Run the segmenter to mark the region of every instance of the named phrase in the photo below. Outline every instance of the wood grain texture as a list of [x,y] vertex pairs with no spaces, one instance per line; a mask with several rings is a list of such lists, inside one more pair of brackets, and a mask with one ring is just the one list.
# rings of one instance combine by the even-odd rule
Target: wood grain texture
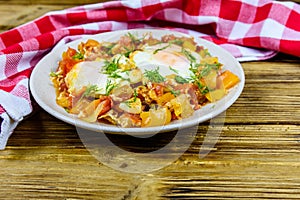
[[12,4],[23,5],[60,5],[82,5],[87,4],[105,2],[110,0],[53,0],[49,1],[45,0],[0,0],[0,4],[8,5]]
[[[246,78],[246,84],[242,95],[236,103],[227,113],[227,121],[231,123],[271,123],[275,124],[286,123],[292,123],[299,124],[300,120],[300,112],[299,114],[300,106],[299,100],[300,90],[300,81],[299,79],[300,73],[299,69],[300,65],[298,62],[294,63],[282,62],[249,62],[243,64]],[[236,114],[231,115],[231,111]],[[240,115],[239,113],[244,113]]]
[[0,32],[3,32],[10,29],[23,24],[27,22],[35,19],[39,17],[48,12],[58,10],[64,9],[70,7],[69,5],[11,5],[13,4],[6,5],[0,4],[0,11],[1,15],[0,24]]
[[[149,173],[126,173],[121,171],[132,165],[132,159],[124,157],[117,171],[99,161],[84,145],[75,127],[59,120],[37,107],[32,115],[20,123],[12,135],[5,150],[0,152],[0,199],[109,199],[116,200],[197,199],[300,199],[300,193],[300,69],[300,59],[292,56],[280,54],[273,59],[266,61],[242,63],[246,78],[245,87],[240,97],[226,112],[225,122],[220,135],[211,135],[210,140],[205,141],[211,144],[211,152],[203,158],[199,158],[199,153],[204,141],[208,138],[207,131],[211,128],[209,121],[199,125],[196,135],[185,134],[177,142],[177,147],[168,152],[166,156],[175,154],[187,145],[188,149],[176,160],[163,168]],[[0,31],[4,31],[33,19],[51,10],[57,10],[72,6],[70,1],[64,0],[57,2],[12,0],[14,1],[0,1]],[[122,148],[134,151],[141,147],[140,152],[165,145],[173,137],[173,133],[166,133],[155,139],[150,147],[124,136],[109,136],[112,140]],[[103,147],[103,151],[108,160],[118,156],[118,152],[111,151]],[[150,165],[163,163],[163,159],[154,160],[150,158],[144,161]],[[72,1],[74,5],[86,1]],[[44,5],[28,5],[38,3]],[[27,4],[25,7],[17,4]]]

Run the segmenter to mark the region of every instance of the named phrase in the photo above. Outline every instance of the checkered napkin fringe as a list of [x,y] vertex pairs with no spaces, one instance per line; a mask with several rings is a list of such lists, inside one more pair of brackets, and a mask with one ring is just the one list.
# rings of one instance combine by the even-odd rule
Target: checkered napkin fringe
[[149,0],[125,1],[113,1],[76,7],[60,11],[50,12],[33,21],[6,32],[0,34],[0,114],[2,122],[0,136],[0,149],[4,149],[10,135],[21,120],[32,111],[28,82],[32,70],[42,57],[46,54],[56,45],[63,45],[77,38],[81,35],[94,34],[109,31],[138,28],[147,28],[158,27],[178,31],[209,40],[219,45],[227,50],[240,61],[261,60],[271,58],[278,52],[282,52],[300,57],[300,4],[289,2],[280,2],[268,0]]

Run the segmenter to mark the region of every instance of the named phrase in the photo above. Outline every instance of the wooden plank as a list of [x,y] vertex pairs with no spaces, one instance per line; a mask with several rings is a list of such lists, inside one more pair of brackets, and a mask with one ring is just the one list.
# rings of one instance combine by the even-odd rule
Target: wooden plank
[[[46,13],[51,11],[64,9],[70,7],[66,5],[36,5],[4,5],[0,4],[0,11],[1,15],[0,24],[0,32],[2,32],[23,24],[35,19],[41,16]],[[13,15],[11,14],[14,13]]]
[[87,4],[104,2],[110,0],[53,0],[49,1],[45,0],[0,0],[0,4],[7,5],[13,5],[11,4],[18,5],[39,5],[37,4],[44,5],[82,5]]
[[[296,200],[300,193],[299,166],[300,152],[299,140],[300,126],[293,125],[225,125],[213,151],[204,158],[200,159],[197,154],[207,129],[206,125],[201,127],[193,143],[185,154],[181,156],[178,160],[160,171],[146,174],[129,174],[114,170],[100,163],[84,148],[73,126],[65,124],[43,112],[39,112],[34,116],[21,124],[14,133],[9,142],[7,150],[0,152],[0,163],[1,167],[0,176],[3,181],[0,182],[0,193],[17,198],[61,198],[92,199],[96,198],[105,199],[146,199],[150,197],[154,199],[239,199],[245,198],[280,199],[287,198]],[[43,123],[38,125],[38,120]]]
[[299,78],[300,74],[299,69],[300,65],[300,61],[297,57],[293,63],[271,62],[251,62],[243,63],[246,78],[246,82],[244,90],[242,94],[235,104],[226,112],[226,123],[294,123],[299,124],[300,118],[300,104],[299,100],[300,92],[300,83]]
[[[8,196],[15,199],[29,199],[33,198],[40,199],[69,199],[73,198],[80,199],[116,199],[126,195],[129,190],[131,190],[134,185],[138,184],[139,180],[129,176],[100,165],[96,162],[92,165],[88,165],[77,163],[66,164],[60,163],[42,162],[38,161],[25,162],[21,164],[17,161],[4,162],[0,160],[1,165],[6,167],[0,172],[1,178],[1,187],[0,192],[2,197]],[[106,177],[103,173],[104,171],[109,172]]]
[[[89,153],[85,148],[78,135],[74,127],[58,120],[41,111],[41,112],[21,123],[15,131],[8,144],[7,151],[0,152],[0,160],[4,159],[13,160],[24,159],[22,160],[58,161],[58,157],[61,162],[75,162],[82,159],[82,162],[94,162]],[[300,158],[298,154],[300,150],[299,141],[300,135],[300,127],[297,125],[285,124],[287,125],[267,124],[248,125],[240,124],[225,124],[220,135],[216,138],[218,142],[212,152],[213,157],[207,157],[213,159],[218,160],[218,158],[231,158],[241,159],[236,155],[243,155],[245,161],[249,161],[254,160],[258,161],[267,161],[278,162],[282,160],[285,162],[292,162]],[[186,155],[190,156],[198,152],[209,127],[208,124],[203,124],[198,129],[198,133],[195,138]],[[124,137],[116,136],[115,142],[122,144],[122,140],[128,140],[129,137]],[[184,136],[178,142],[179,146],[190,140]],[[157,143],[165,143],[166,137],[161,137],[156,140]],[[28,155],[26,157],[18,156],[19,153]],[[40,148],[41,149],[33,154],[30,153]],[[43,124],[37,124],[42,120]],[[135,141],[131,140],[133,146]],[[174,151],[169,153],[176,152],[174,148]],[[268,159],[265,159],[267,155]]]

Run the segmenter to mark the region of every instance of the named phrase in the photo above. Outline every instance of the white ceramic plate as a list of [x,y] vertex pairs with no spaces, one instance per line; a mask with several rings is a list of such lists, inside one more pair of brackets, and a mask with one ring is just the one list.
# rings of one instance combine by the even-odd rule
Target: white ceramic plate
[[223,69],[228,69],[240,78],[240,82],[233,88],[229,92],[225,97],[215,103],[211,103],[194,112],[194,115],[185,119],[175,121],[167,125],[158,127],[136,128],[123,128],[113,125],[101,123],[90,123],[77,119],[75,116],[68,113],[61,107],[56,104],[56,97],[55,90],[49,77],[50,72],[55,71],[61,58],[62,52],[66,51],[69,46],[77,50],[77,45],[81,42],[91,38],[100,41],[108,41],[112,42],[118,40],[120,36],[124,35],[130,32],[134,34],[142,35],[146,33],[152,32],[153,36],[157,38],[167,34],[173,34],[176,36],[180,36],[191,37],[182,33],[158,29],[133,29],[129,30],[110,32],[89,36],[71,42],[59,48],[55,48],[37,64],[32,73],[30,80],[30,89],[33,96],[37,103],[46,111],[55,117],[63,121],[85,129],[100,132],[107,132],[109,133],[138,135],[170,131],[183,128],[191,127],[215,117],[221,113],[222,113],[235,102],[240,95],[243,89],[245,81],[244,73],[242,68],[238,61],[228,52],[222,48],[212,43],[202,39],[194,38],[198,45],[207,48],[211,55],[218,57],[220,63],[224,64]]

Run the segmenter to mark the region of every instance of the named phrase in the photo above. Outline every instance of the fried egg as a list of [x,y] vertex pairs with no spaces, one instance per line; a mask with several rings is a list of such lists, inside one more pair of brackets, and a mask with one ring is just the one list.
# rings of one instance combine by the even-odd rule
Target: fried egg
[[[65,78],[65,82],[68,88],[68,92],[72,95],[76,96],[82,92],[82,89],[95,85],[97,86],[99,94],[106,94],[106,89],[108,84],[115,84],[121,86],[126,84],[137,83],[133,81],[139,77],[135,72],[137,70],[132,70],[130,74],[125,70],[120,69],[115,72],[119,78],[113,78],[108,74],[104,73],[104,66],[106,65],[105,61],[82,61],[84,62],[77,63],[70,71]],[[129,64],[125,62],[119,63],[119,67],[129,66]],[[132,74],[133,77],[128,76]],[[130,79],[130,82],[127,81]]]
[[[165,43],[160,44],[151,46],[146,46],[142,51],[136,51],[131,55],[131,59],[135,62],[135,65],[143,71],[148,70],[153,70],[159,68],[160,74],[163,76],[167,76],[176,73],[185,78],[187,78],[191,75],[189,70],[191,62],[187,56],[183,52],[181,47],[177,45]],[[195,61],[200,61],[200,55],[193,51],[185,50],[197,60]]]
[[96,85],[100,88],[105,88],[108,80],[108,76],[105,74],[101,73],[102,69],[105,64],[103,61],[85,61],[83,62],[77,63],[66,76],[65,78],[65,82],[68,88],[68,92],[75,95],[79,93],[82,89],[82,88],[87,87],[92,85]]

